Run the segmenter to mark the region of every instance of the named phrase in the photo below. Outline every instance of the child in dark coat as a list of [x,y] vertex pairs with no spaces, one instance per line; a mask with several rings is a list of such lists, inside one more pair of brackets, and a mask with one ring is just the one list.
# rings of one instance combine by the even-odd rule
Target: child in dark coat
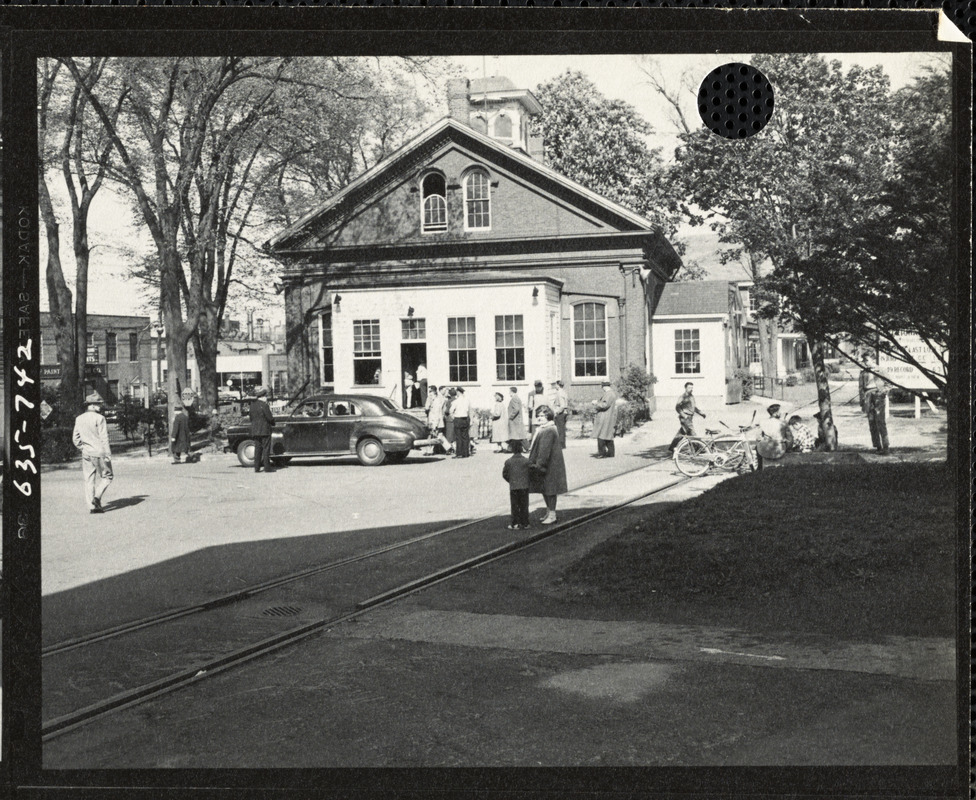
[[502,476],[510,484],[511,522],[507,527],[511,530],[527,529],[529,525],[529,461],[522,454],[522,442],[515,438],[511,443],[513,455],[504,463]]

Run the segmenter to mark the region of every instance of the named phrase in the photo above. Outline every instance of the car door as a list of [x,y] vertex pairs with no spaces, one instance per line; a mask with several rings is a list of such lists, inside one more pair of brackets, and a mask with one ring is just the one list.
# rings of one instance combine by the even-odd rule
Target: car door
[[329,401],[327,409],[328,420],[327,449],[331,452],[349,452],[351,448],[350,441],[355,429],[362,421],[362,409],[359,403],[346,399],[337,399]]
[[328,450],[326,439],[327,423],[325,411],[326,402],[322,400],[307,400],[299,406],[291,416],[281,424],[285,451],[289,455],[296,455],[322,453]]

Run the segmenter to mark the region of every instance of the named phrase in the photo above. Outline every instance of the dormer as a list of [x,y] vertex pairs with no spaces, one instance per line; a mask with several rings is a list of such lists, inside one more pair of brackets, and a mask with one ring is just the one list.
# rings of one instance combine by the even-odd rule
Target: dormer
[[448,83],[448,95],[450,116],[497,141],[520,151],[539,161],[543,159],[543,143],[541,137],[529,136],[529,118],[542,112],[541,104],[529,90],[519,89],[507,78],[494,76],[470,81],[465,79],[453,80]]

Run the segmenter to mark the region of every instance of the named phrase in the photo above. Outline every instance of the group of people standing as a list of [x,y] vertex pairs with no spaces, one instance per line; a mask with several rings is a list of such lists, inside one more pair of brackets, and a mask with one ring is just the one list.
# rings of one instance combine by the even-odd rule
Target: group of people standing
[[470,423],[471,407],[463,387],[431,386],[426,398],[425,407],[429,429],[433,437],[437,439],[444,451],[456,458],[468,458],[474,451],[474,445],[470,436]]
[[[490,441],[496,445],[495,453],[513,452],[512,442],[528,443],[538,424],[536,411],[544,406],[553,412],[553,422],[560,448],[566,449],[566,422],[569,412],[569,401],[561,380],[552,382],[550,393],[546,395],[542,380],[536,380],[524,404],[518,393],[517,387],[511,387],[507,399],[501,391],[495,393],[491,411],[491,430]],[[528,429],[522,411],[527,410],[528,420]]]

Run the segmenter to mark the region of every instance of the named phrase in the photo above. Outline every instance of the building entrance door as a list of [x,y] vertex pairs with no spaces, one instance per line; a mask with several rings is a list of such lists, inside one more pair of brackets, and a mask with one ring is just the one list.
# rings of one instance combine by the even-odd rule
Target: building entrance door
[[424,399],[423,395],[425,387],[421,387],[418,375],[418,369],[423,365],[420,376],[424,376],[426,369],[426,343],[420,342],[411,342],[401,344],[401,402],[404,408],[424,407]]

